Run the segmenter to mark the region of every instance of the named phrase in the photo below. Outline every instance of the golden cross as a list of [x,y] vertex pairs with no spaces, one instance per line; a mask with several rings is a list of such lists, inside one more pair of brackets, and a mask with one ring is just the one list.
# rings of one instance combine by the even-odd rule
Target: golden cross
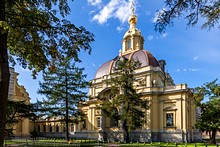
[[132,1],[131,4],[132,14],[134,14],[134,1]]

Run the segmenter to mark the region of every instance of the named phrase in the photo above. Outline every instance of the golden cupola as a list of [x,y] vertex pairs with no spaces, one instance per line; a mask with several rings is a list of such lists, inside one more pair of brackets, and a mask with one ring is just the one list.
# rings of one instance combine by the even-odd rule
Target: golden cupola
[[106,62],[102,65],[100,67],[97,71],[95,77],[95,79],[101,78],[107,75],[110,75],[113,71],[115,63],[116,65],[117,60],[119,60],[121,56],[128,59],[137,59],[141,62],[141,66],[140,68],[148,67],[149,66],[156,67],[160,67],[159,63],[155,57],[148,51],[143,49],[144,43],[144,39],[140,31],[136,28],[137,20],[138,20],[136,15],[134,13],[134,8],[132,4],[132,13],[128,20],[128,22],[130,25],[129,29],[125,34],[122,41],[122,50],[120,50],[120,52],[118,56],[111,60]]
[[142,50],[144,45],[144,40],[143,36],[142,36],[140,31],[136,28],[136,26],[138,19],[134,12],[134,4],[132,4],[132,13],[128,19],[128,22],[130,25],[129,29],[125,34],[122,41],[122,49],[121,54],[123,55],[128,54],[134,51],[138,50]]

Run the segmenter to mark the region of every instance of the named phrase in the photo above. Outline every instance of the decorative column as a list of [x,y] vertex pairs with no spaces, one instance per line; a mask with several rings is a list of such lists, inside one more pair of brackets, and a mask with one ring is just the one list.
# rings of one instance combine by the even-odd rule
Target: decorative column
[[52,128],[52,132],[56,132],[56,128],[55,121],[52,125],[51,123]]
[[74,132],[77,132],[78,130],[78,126],[77,128],[78,124],[74,124]]
[[50,126],[47,122],[46,125],[46,132],[50,132]]
[[[161,131],[164,130],[163,126],[164,126],[164,111],[163,111],[163,104],[164,104],[164,101],[163,100],[159,100],[159,111],[160,111],[158,120],[160,124],[159,124],[159,129]],[[160,120],[160,121],[159,121]]]
[[[102,114],[103,114],[101,110],[100,115],[100,127],[98,140],[101,141],[105,140],[104,139],[104,118]],[[102,105],[101,106],[102,108]]]

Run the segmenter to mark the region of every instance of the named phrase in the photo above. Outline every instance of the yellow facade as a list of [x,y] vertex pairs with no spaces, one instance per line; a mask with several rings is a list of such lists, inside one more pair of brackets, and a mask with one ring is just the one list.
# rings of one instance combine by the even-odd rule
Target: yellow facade
[[[106,82],[111,76],[119,58],[123,56],[128,59],[137,59],[142,63],[140,68],[136,69],[134,73],[135,80],[133,84],[137,92],[142,94],[142,98],[148,100],[150,108],[145,111],[144,123],[140,128],[138,125],[135,131],[131,132],[131,141],[164,141],[181,142],[186,141],[188,142],[193,141],[197,141],[201,139],[199,132],[195,129],[196,117],[196,110],[193,99],[193,90],[187,87],[187,84],[174,84],[172,77],[165,71],[166,61],[164,60],[158,60],[148,51],[144,49],[144,38],[141,33],[136,27],[137,20],[137,16],[133,13],[128,20],[130,26],[127,32],[125,32],[122,42],[122,49],[117,57],[104,63],[97,71],[94,77],[90,82],[89,93],[89,100],[83,103],[83,105],[79,108],[85,112],[85,118],[78,124],[70,124],[69,128],[70,137],[74,138],[108,140],[120,140],[120,133],[118,124],[119,122],[103,116],[102,111],[96,108],[102,104],[99,98],[111,99],[110,90],[110,86]],[[38,135],[48,137],[65,137],[65,124],[57,119],[54,117],[49,120],[37,120],[36,124]]]
[[195,132],[194,127],[196,120],[196,109],[194,105],[192,89],[188,88],[186,84],[174,84],[171,76],[165,70],[166,60],[158,60],[148,51],[144,49],[144,38],[136,27],[137,20],[137,16],[133,13],[129,18],[130,29],[125,34],[122,40],[122,49],[117,57],[103,64],[98,70],[93,80],[91,80],[89,90],[89,100],[85,102],[81,108],[86,114],[85,120],[76,126],[75,132],[82,138],[103,139],[111,139],[116,140],[119,135],[115,135],[119,130],[116,122],[114,122],[109,118],[103,116],[101,111],[96,108],[102,103],[98,98],[104,98],[108,99],[110,96],[110,85],[106,85],[106,80],[109,79],[117,60],[122,56],[128,59],[138,59],[142,63],[141,67],[135,70],[134,75],[135,79],[134,86],[137,92],[142,94],[142,98],[149,101],[150,109],[145,111],[145,122],[142,127],[137,127],[136,129],[131,135],[132,140],[145,141],[191,141],[198,140],[199,136]]
[[[9,90],[8,99],[12,101],[24,101],[26,104],[30,104],[30,99],[29,95],[24,87],[24,86],[18,84],[18,80],[17,77],[19,74],[14,71],[14,68],[10,68],[10,79]],[[22,118],[17,124],[13,126],[13,134],[16,136],[29,136],[31,131],[31,126],[30,122],[28,118]]]
[[[37,136],[46,137],[54,137],[65,138],[66,133],[65,133],[67,129],[66,128],[65,122],[64,121],[60,121],[60,118],[54,117],[53,117],[49,119],[42,119],[42,118],[38,120],[36,120],[35,128],[37,132]],[[68,136],[73,137],[74,132],[75,128],[75,125],[72,123],[70,123],[68,128],[69,132],[70,135]]]

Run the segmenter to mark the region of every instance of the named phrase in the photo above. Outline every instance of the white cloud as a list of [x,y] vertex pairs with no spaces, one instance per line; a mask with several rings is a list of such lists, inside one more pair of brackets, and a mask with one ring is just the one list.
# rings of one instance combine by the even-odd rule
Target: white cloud
[[93,16],[92,20],[95,21],[96,21],[100,24],[104,24],[105,23],[111,18],[116,18],[123,23],[127,20],[131,13],[131,0],[110,0],[110,2],[103,6],[99,12]]
[[123,27],[117,26],[116,30],[120,32],[123,30]]
[[153,23],[156,23],[157,22],[159,17],[163,14],[166,9],[167,8],[162,8],[162,9],[155,13],[155,15],[153,19],[152,20]]
[[163,38],[167,37],[167,33],[164,33],[160,36]]
[[164,33],[160,35],[148,35],[147,39],[151,41],[151,40],[156,39],[163,39],[167,37],[169,35],[166,33]]
[[154,38],[154,36],[152,35],[148,35],[148,40],[153,40]]
[[193,58],[193,61],[199,60],[197,59],[200,57],[196,56]]
[[96,67],[96,64],[95,63],[91,63],[92,68],[93,67]]
[[113,16],[113,13],[115,9],[118,4],[118,0],[112,0],[105,6],[104,7],[99,13],[100,14],[96,14],[93,18],[92,20],[97,21],[98,21],[99,24],[102,24],[106,22],[109,18]]
[[101,4],[102,0],[87,0],[87,1],[90,5],[97,6],[100,4]]
[[94,13],[95,13],[94,9],[93,11],[90,11],[89,14],[90,15]]
[[189,69],[189,71],[195,72],[199,70],[200,69],[192,68],[194,69]]
[[181,72],[181,71],[185,72],[189,71],[190,72],[196,72],[200,70],[196,68],[190,68],[186,69],[188,68],[183,69],[179,69],[179,68],[175,71],[177,72]]
[[118,18],[123,24],[126,20],[127,22],[127,20],[131,13],[131,6],[130,2],[122,1],[119,8],[116,10],[115,15],[114,17]]

